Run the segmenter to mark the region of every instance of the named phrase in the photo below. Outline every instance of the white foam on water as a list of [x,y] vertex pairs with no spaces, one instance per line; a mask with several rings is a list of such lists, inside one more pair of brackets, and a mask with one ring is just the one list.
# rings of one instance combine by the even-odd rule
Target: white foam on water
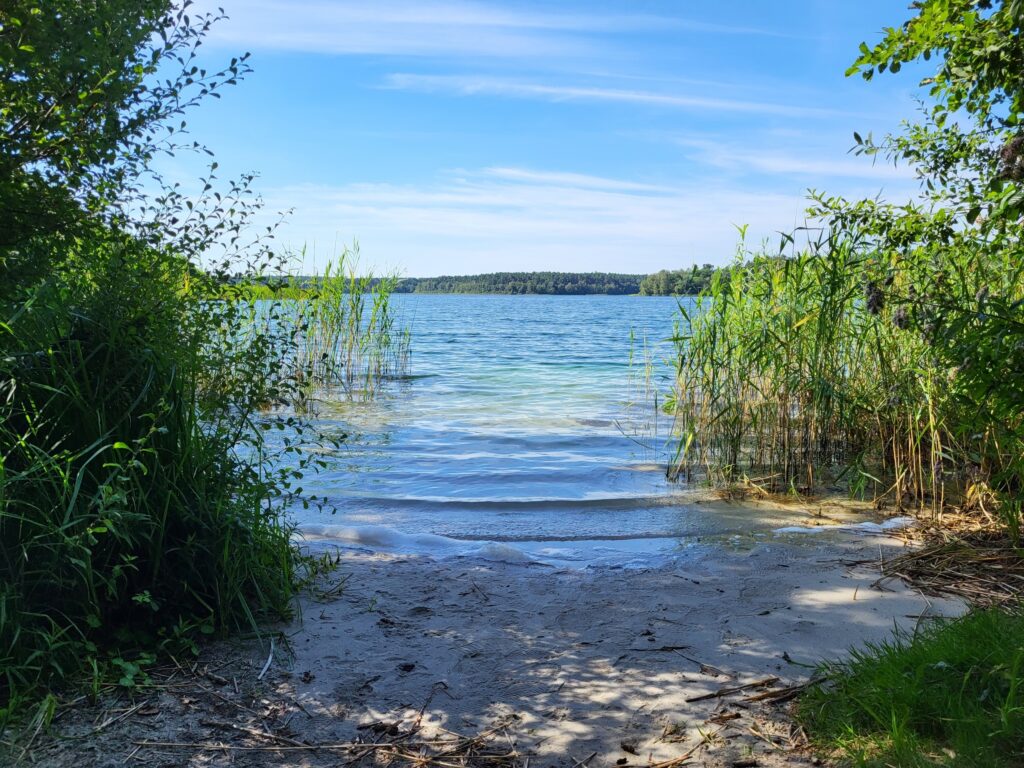
[[525,563],[534,562],[535,559],[523,551],[505,543],[493,543],[489,542],[481,545],[472,553],[472,556],[491,561],[510,563]]
[[798,526],[790,526],[774,529],[775,534],[812,534],[841,531],[864,534],[884,534],[890,531],[908,528],[916,522],[914,518],[908,517],[895,517],[881,523],[865,522],[854,524],[841,524],[806,527]]
[[299,527],[298,534],[309,545],[323,547],[338,547],[395,554],[422,556],[440,560],[452,558],[473,558],[494,562],[517,564],[537,563],[561,567],[580,568],[604,566],[623,568],[645,568],[657,565],[672,557],[673,540],[645,539],[616,541],[614,546],[605,541],[574,541],[572,545],[559,544],[553,547],[551,542],[533,541],[502,542],[458,539],[430,533],[404,533],[382,525],[351,526],[319,524],[307,524]]
[[395,553],[423,555],[439,558],[462,557],[474,557],[496,562],[521,563],[532,562],[536,560],[520,549],[505,543],[494,542],[466,541],[429,533],[408,534],[383,526],[375,525],[353,526],[329,525],[311,525],[300,526],[299,532],[306,540],[352,548]]
[[350,526],[308,524],[300,526],[299,531],[305,538],[324,539],[336,543],[372,549],[399,550],[404,552],[431,553],[441,554],[458,549],[460,544],[466,543],[451,538],[429,533],[407,534],[385,526],[375,525]]
[[[336,547],[392,554],[420,556],[438,560],[457,558],[471,558],[498,563],[521,564],[540,564],[573,569],[600,567],[635,569],[658,567],[685,555],[686,546],[696,546],[697,542],[686,543],[679,537],[642,537],[611,540],[598,538],[558,542],[536,540],[498,541],[478,539],[459,539],[432,533],[405,533],[383,525],[368,524],[362,525],[308,524],[299,527],[298,534],[306,543],[316,547]],[[815,526],[786,526],[772,530],[775,535],[798,534],[848,533],[858,535],[881,535],[913,525],[916,521],[910,517],[896,517],[880,523],[868,522]],[[744,536],[733,535],[729,539],[734,545],[746,540]]]

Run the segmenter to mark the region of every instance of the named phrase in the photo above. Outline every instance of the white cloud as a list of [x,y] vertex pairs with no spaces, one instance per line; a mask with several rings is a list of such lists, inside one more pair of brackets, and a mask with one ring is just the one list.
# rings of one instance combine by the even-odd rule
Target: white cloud
[[492,3],[426,0],[376,0],[369,2],[310,0],[291,2],[284,0],[200,0],[195,6],[198,11],[214,11],[222,4],[231,18],[215,27],[211,39],[236,46],[334,54],[379,54],[386,55],[504,57],[537,56],[563,58],[598,53],[594,37],[615,32],[685,30],[712,34],[786,36],[787,33],[750,27],[698,22],[683,18],[627,13],[602,13],[595,9],[577,13],[554,12],[545,7],[519,9]]
[[[817,143],[766,134],[790,126],[813,132],[830,125],[848,124],[845,103],[830,94],[776,87],[756,71],[733,82],[712,82],[697,69],[662,67],[687,47],[679,29],[714,35],[773,35],[771,30],[701,23],[665,14],[611,13],[576,3],[476,2],[474,0],[200,0],[200,10],[224,2],[231,19],[214,27],[213,38],[234,48],[270,49],[327,55],[371,55],[404,57],[379,84],[389,90],[490,97],[530,102],[617,105],[625,120],[638,117],[637,130],[658,130],[659,122],[648,118],[659,109],[675,133],[681,123],[706,132],[720,142],[681,142],[674,135],[643,163],[650,169],[659,154],[681,182],[511,166],[512,160],[476,141],[464,153],[447,152],[459,139],[452,134],[440,137],[446,157],[484,167],[409,183],[403,175],[388,177],[388,183],[293,184],[264,188],[269,210],[295,210],[280,239],[297,246],[317,243],[323,255],[337,243],[360,239],[366,258],[411,274],[545,268],[646,271],[731,258],[737,241],[735,225],[748,224],[753,242],[801,224],[806,184],[820,185],[838,193],[874,195],[882,182],[895,181],[892,170],[836,156]],[[303,173],[299,162],[321,162],[306,146],[294,148],[295,166],[282,179],[324,178],[320,169]],[[680,170],[679,150],[671,142],[683,143],[691,156],[691,177]],[[446,59],[421,72],[410,56]],[[414,142],[418,159],[434,146],[427,140]],[[371,165],[350,171],[363,177],[378,171]],[[650,32],[639,47],[629,32]],[[410,151],[408,140],[395,141],[396,152]],[[395,130],[387,121],[372,124],[375,130]],[[721,68],[722,80],[731,81],[731,67]],[[571,116],[588,121],[592,109]],[[849,184],[874,185],[874,189],[850,189]],[[542,149],[533,162],[548,162]],[[555,138],[570,142],[571,131]],[[600,157],[588,167],[601,168]]]
[[732,257],[737,241],[736,225],[749,224],[753,241],[800,224],[805,203],[801,195],[716,186],[706,180],[670,187],[577,174],[510,168],[457,173],[429,184],[352,184],[341,186],[300,185],[270,190],[266,198],[271,209],[294,207],[296,214],[280,238],[295,247],[316,243],[321,254],[334,243],[359,239],[364,255],[378,266],[401,269],[407,274],[419,276],[441,273],[552,269],[642,272],[706,262],[724,263]]
[[[583,38],[572,34],[577,28],[569,17],[517,14],[474,3],[432,3],[397,0],[366,2],[285,2],[281,0],[246,0],[246,2],[225,3],[229,19],[215,26],[211,35],[211,41],[239,47],[340,55],[373,55],[507,57],[529,56],[560,57],[582,55],[592,50]],[[216,0],[204,0],[204,6],[216,6]]]
[[896,166],[884,161],[875,161],[870,157],[847,156],[840,159],[831,159],[836,154],[825,147],[814,147],[805,143],[800,149],[770,147],[761,142],[752,142],[759,148],[751,149],[749,144],[744,146],[709,140],[684,138],[674,140],[677,144],[692,150],[694,159],[707,165],[727,171],[744,174],[757,173],[779,176],[791,176],[812,177],[820,182],[836,178],[874,179],[879,181],[894,180],[908,181],[915,178],[913,171],[905,166]]
[[461,95],[482,95],[537,99],[559,102],[606,102],[642,104],[700,111],[776,115],[795,118],[852,116],[856,114],[847,111],[782,103],[627,89],[565,85],[552,85],[502,77],[451,75],[422,75],[396,72],[385,79],[386,87],[394,89],[455,93]]
[[492,167],[484,170],[486,176],[516,181],[579,187],[587,189],[602,189],[622,191],[663,193],[672,192],[672,187],[634,182],[576,173],[541,171],[520,168]]

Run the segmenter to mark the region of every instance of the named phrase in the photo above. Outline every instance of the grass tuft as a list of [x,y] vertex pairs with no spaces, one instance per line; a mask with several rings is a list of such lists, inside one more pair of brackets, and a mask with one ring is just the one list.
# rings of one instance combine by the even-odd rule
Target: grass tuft
[[359,252],[356,246],[344,250],[335,262],[327,262],[322,274],[313,278],[305,297],[289,304],[291,315],[286,319],[294,335],[295,351],[291,361],[294,368],[290,375],[298,382],[298,395],[306,405],[318,390],[339,388],[349,397],[369,398],[373,396],[384,381],[407,373],[410,353],[410,331],[399,326],[392,297],[399,279],[394,276],[375,277],[371,274],[359,274]]
[[1020,765],[1024,749],[1024,614],[991,609],[978,611],[948,623],[933,625],[914,634],[898,633],[893,639],[853,651],[849,660],[824,666],[826,681],[807,691],[799,703],[798,716],[817,747],[864,768],[896,766],[903,768],[1007,768]]

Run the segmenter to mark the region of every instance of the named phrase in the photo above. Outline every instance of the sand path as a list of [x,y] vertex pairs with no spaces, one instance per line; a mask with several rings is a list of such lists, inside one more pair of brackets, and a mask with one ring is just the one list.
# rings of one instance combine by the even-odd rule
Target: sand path
[[[879,556],[892,556],[903,546],[896,538],[846,535],[811,539],[800,545],[773,540],[744,551],[708,547],[673,565],[647,570],[600,569],[560,570],[547,566],[345,553],[340,572],[345,587],[336,598],[304,601],[302,622],[288,627],[290,654],[278,650],[262,681],[255,680],[267,657],[266,644],[218,647],[211,657],[206,693],[172,688],[135,699],[147,705],[75,746],[52,742],[32,750],[38,765],[245,765],[318,766],[386,764],[387,750],[352,763],[359,752],[265,751],[276,742],[249,736],[239,728],[259,728],[298,742],[329,743],[396,738],[418,724],[416,739],[499,730],[488,738],[495,748],[530,756],[530,766],[611,766],[672,760],[699,746],[690,765],[809,765],[809,758],[771,748],[770,741],[786,744],[789,726],[781,707],[767,708],[744,699],[759,692],[806,680],[815,661],[840,656],[851,646],[888,637],[896,625],[909,630],[933,617],[962,610],[956,602],[926,598],[894,580],[877,587]],[[79,711],[57,722],[62,735],[88,732],[100,716]],[[258,746],[258,751],[139,746],[143,741]],[[690,699],[775,677],[778,684],[696,701]]]

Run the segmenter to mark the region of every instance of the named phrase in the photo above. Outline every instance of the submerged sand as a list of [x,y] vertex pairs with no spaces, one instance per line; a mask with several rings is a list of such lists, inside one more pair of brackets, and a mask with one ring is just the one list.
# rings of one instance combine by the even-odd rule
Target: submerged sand
[[[748,700],[758,694],[808,680],[817,661],[843,656],[850,647],[888,638],[895,627],[908,630],[963,609],[956,602],[925,597],[897,581],[879,582],[878,560],[898,553],[905,544],[893,536],[844,534],[777,537],[742,549],[717,546],[695,549],[685,558],[651,569],[604,568],[572,570],[548,566],[345,552],[336,578],[345,580],[338,594],[304,600],[302,621],[286,628],[287,650],[278,642],[268,668],[268,644],[218,645],[197,669],[198,681],[182,675],[127,702],[66,712],[55,726],[59,737],[88,736],[79,741],[37,740],[30,753],[37,765],[276,766],[409,765],[396,751],[308,750],[295,745],[395,740],[408,742],[482,733],[513,757],[505,764],[566,767],[656,764],[689,755],[691,765],[809,765],[811,757],[787,749],[795,741],[784,708]],[[779,681],[708,698],[698,698],[772,678]],[[437,765],[462,765],[459,755],[434,758]]]

